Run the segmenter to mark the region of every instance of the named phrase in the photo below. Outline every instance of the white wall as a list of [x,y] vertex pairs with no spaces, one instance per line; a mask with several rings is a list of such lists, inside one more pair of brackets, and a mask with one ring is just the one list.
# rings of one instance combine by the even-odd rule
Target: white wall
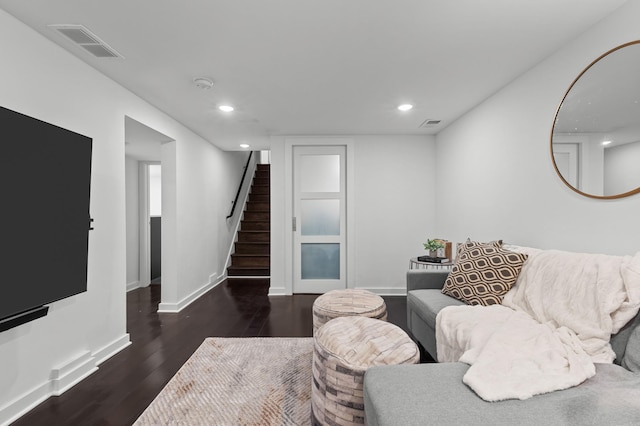
[[[69,383],[51,380],[53,371],[81,358],[85,361],[76,370],[79,375],[90,373],[102,360],[129,343],[125,325],[125,203],[124,118],[116,112],[127,105],[148,108],[126,91],[5,13],[0,10],[0,47],[3,57],[0,73],[0,100],[5,107],[93,138],[93,151],[90,214],[95,220],[89,238],[88,291],[52,304],[46,317],[7,331],[0,333],[0,423],[12,418],[26,408],[50,395],[53,388],[62,388]],[[47,271],[24,271],[27,279],[39,279]],[[42,71],[46,69],[47,79],[42,78]]]
[[139,171],[139,161],[126,155],[125,159],[126,211],[126,282],[128,290],[139,287],[139,185],[139,181],[138,177]]
[[[130,343],[126,328],[127,237],[125,201],[133,193],[126,191],[125,168],[124,137],[126,115],[174,139],[163,151],[163,186],[166,178],[170,196],[163,199],[163,216],[169,215],[168,238],[174,244],[162,253],[169,255],[169,268],[163,267],[163,301],[165,289],[165,273],[174,271],[168,290],[172,298],[169,303],[179,307],[195,290],[212,286],[211,277],[222,274],[227,250],[220,250],[220,246],[228,246],[233,236],[225,219],[241,175],[240,154],[222,152],[172,119],[4,12],[0,10],[0,50],[3,56],[0,71],[0,99],[2,106],[93,138],[93,155],[90,214],[95,219],[89,240],[88,291],[52,304],[47,316],[16,328],[0,333],[0,424],[7,422],[54,393],[58,393],[84,375],[91,373],[104,360]],[[72,373],[57,380],[51,378],[68,366]],[[25,276],[32,276],[43,271],[25,271]],[[166,176],[167,165],[175,171]]]
[[[346,224],[354,236],[347,244],[354,250],[354,257],[348,267],[352,269],[350,286],[369,289],[381,294],[403,294],[405,290],[405,276],[410,258],[425,253],[422,244],[428,238],[440,237],[435,224],[435,141],[433,136],[349,136],[340,137],[353,140],[353,188],[346,188],[353,193],[353,204],[346,207],[353,213],[353,220]],[[287,260],[287,240],[291,239],[290,209],[291,201],[291,176],[286,175],[287,161],[292,161],[286,154],[284,137],[273,137],[271,143],[271,294],[291,293],[291,264]],[[328,145],[332,138],[327,138]]]
[[460,242],[468,236],[480,240],[502,238],[511,243],[539,247],[614,254],[632,254],[640,249],[640,223],[637,219],[640,208],[640,196],[604,201],[583,197],[566,187],[556,175],[551,162],[549,140],[556,109],[568,87],[579,73],[596,58],[613,47],[640,38],[640,30],[636,17],[640,15],[640,2],[634,1],[625,4],[617,11],[442,131],[437,137],[437,161],[440,179],[437,196],[437,223],[440,236]]
[[436,209],[436,168],[435,142],[433,136],[356,136],[355,179],[356,273],[355,282],[357,287],[365,288],[381,294],[405,294],[406,276],[410,258],[425,254],[423,243],[429,238],[443,237],[438,232],[435,219]]
[[[162,250],[162,301],[158,310],[165,312],[174,312],[183,308],[223,279],[226,273],[225,267],[229,248],[235,236],[235,224],[240,217],[241,209],[237,212],[232,220],[226,220],[239,185],[248,152],[222,152],[200,138],[189,138],[189,143],[184,143],[185,139],[176,137],[177,142],[162,144],[162,182],[163,190],[162,209],[163,215]],[[175,163],[167,159],[167,151],[174,151]],[[172,217],[179,218],[178,222],[173,222]],[[173,137],[171,132],[162,132]]]

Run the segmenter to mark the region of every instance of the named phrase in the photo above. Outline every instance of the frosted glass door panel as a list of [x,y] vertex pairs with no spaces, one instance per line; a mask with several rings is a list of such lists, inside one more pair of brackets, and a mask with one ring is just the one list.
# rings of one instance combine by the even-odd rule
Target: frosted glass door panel
[[300,188],[301,192],[340,192],[340,155],[302,155],[300,158],[301,162],[300,166]]
[[301,245],[301,277],[303,280],[314,279],[340,279],[340,244],[330,243],[305,243]]
[[321,199],[319,200],[301,200],[301,231],[302,235],[314,235],[318,236],[325,235],[340,235],[340,200],[331,200]]

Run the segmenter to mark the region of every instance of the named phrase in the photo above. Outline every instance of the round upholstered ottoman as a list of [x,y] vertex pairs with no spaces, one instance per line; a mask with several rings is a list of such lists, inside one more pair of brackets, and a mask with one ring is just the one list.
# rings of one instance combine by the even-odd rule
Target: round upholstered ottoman
[[420,356],[418,347],[404,331],[394,324],[367,317],[351,316],[337,318],[328,322],[318,330],[314,338],[314,348],[312,370],[313,375],[311,396],[312,410],[312,421],[314,425],[351,425],[364,424],[363,380],[366,370],[373,366],[397,364],[414,364],[419,362]]
[[319,328],[332,319],[345,316],[363,316],[382,320],[386,321],[387,317],[386,305],[383,298],[369,291],[361,289],[341,289],[330,291],[320,296],[314,301],[313,308],[313,331],[314,335]]

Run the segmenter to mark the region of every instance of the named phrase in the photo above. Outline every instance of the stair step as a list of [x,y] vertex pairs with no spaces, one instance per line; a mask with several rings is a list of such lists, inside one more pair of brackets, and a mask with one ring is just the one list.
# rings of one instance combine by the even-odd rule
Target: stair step
[[259,255],[237,254],[233,254],[232,259],[231,266],[236,267],[270,267],[270,255]]
[[270,213],[268,212],[263,212],[245,211],[244,214],[243,220],[250,221],[270,221]]
[[231,266],[227,268],[227,275],[230,276],[270,276],[270,269],[267,267],[260,268],[258,267],[237,267]]
[[252,211],[256,212],[258,211],[269,212],[270,210],[270,202],[255,201],[251,201],[246,203],[246,211]]
[[268,185],[253,185],[251,189],[251,193],[260,194],[270,194],[270,186]]
[[270,170],[270,164],[257,164],[257,170],[263,171],[264,170]]
[[261,170],[257,169],[255,173],[254,178],[269,179],[270,177],[270,171],[268,170]]
[[253,201],[264,202],[270,202],[270,194],[262,194],[250,193],[248,199],[249,202],[255,202]]
[[232,295],[238,290],[242,295],[246,294],[244,289],[248,286],[258,286],[259,288],[258,293],[262,295],[268,295],[268,288],[263,287],[266,285],[269,286],[270,282],[270,277],[239,277],[228,277],[227,282],[229,284],[228,288]]
[[270,231],[244,231],[240,230],[238,233],[238,240],[236,241],[243,242],[270,242]]
[[268,178],[263,178],[255,176],[253,180],[253,185],[260,185],[269,186],[270,184],[270,179]]
[[268,255],[270,252],[270,244],[266,242],[235,242],[235,254],[249,254]]
[[242,221],[240,229],[244,231],[269,231],[270,229],[270,222],[264,221]]

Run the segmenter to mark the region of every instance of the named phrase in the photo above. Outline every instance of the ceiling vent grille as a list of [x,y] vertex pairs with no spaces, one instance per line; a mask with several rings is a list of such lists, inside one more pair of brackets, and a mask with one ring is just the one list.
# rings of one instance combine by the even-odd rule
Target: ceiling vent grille
[[433,127],[441,123],[441,120],[427,119],[418,127],[422,128],[426,128]]
[[123,58],[123,56],[82,25],[64,24],[55,24],[53,25],[49,25],[49,27],[68,38],[70,40],[94,56],[100,58]]

